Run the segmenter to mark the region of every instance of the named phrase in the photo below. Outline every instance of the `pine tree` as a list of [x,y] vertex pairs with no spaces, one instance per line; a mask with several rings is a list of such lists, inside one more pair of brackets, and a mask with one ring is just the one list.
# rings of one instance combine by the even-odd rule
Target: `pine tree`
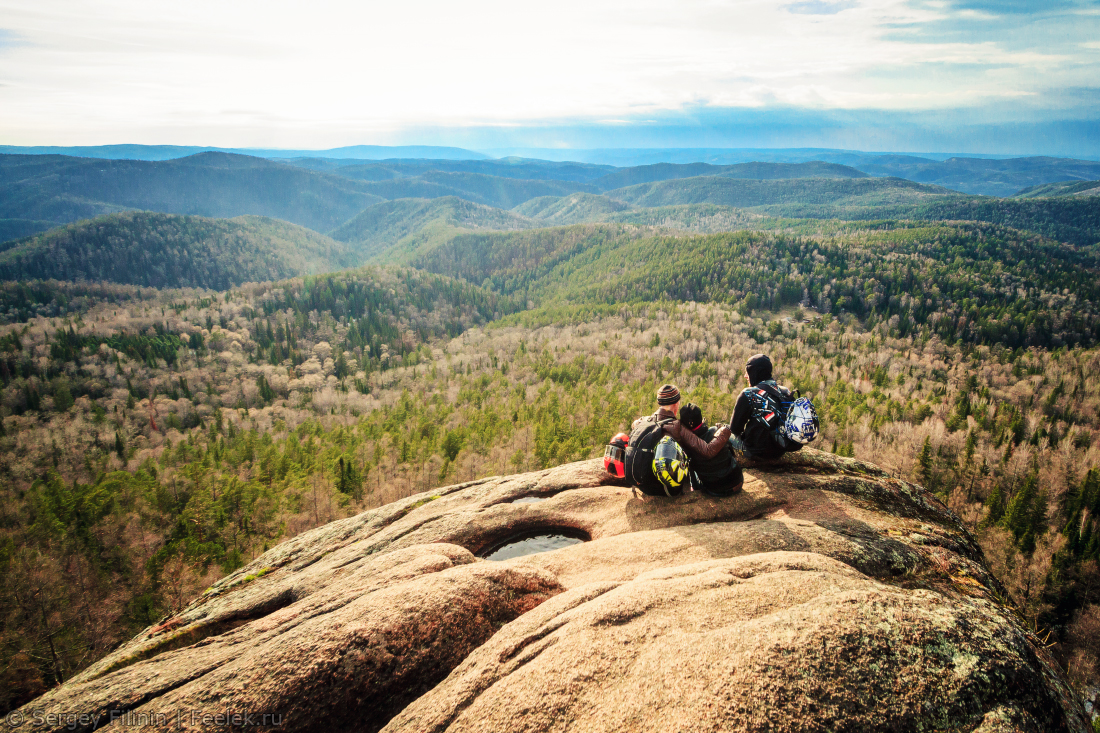
[[1063,535],[1067,538],[1066,550],[1069,554],[1075,557],[1079,556],[1084,548],[1084,544],[1082,541],[1082,534],[1081,517],[1078,512],[1072,516],[1063,529]]
[[265,405],[270,403],[276,399],[277,395],[267,382],[264,376],[261,374],[257,379],[256,383],[259,390],[259,394],[261,399]]
[[352,459],[342,456],[338,459],[337,474],[337,482],[336,486],[337,490],[344,494],[351,496],[357,500],[362,498],[362,479],[360,474],[355,467]]
[[917,459],[918,471],[918,476],[925,487],[931,489],[933,482],[933,465],[932,450],[930,440],[930,436],[926,436]]
[[1004,526],[1010,531],[1021,550],[1029,554],[1034,550],[1036,538],[1041,532],[1046,513],[1045,497],[1039,492],[1037,471],[1033,471],[1028,477],[1023,486],[1013,497],[1007,506],[1003,520]]
[[997,482],[990,494],[986,499],[985,506],[988,510],[988,515],[982,524],[991,525],[1000,522],[1003,517],[1005,512],[1004,501],[1004,494],[1001,484]]

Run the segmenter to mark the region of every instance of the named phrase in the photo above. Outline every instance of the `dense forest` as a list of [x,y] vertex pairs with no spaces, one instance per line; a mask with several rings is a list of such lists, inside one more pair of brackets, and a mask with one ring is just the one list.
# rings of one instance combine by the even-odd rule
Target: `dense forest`
[[912,214],[913,218],[928,219],[977,220],[1034,232],[1053,239],[1082,246],[1100,244],[1100,198],[1094,197],[1065,197],[1010,199],[980,199],[932,202],[917,208]]
[[429,271],[453,274],[505,294],[537,301],[559,299],[609,304],[664,299],[727,303],[747,314],[759,309],[774,310],[802,303],[831,315],[855,314],[872,326],[886,322],[892,336],[905,336],[927,326],[947,341],[1022,346],[1055,346],[1094,342],[1100,335],[1098,255],[1002,227],[980,224],[930,224],[884,221],[864,224],[788,222],[784,231],[667,237],[626,226],[592,225],[507,233],[458,233],[446,243],[399,260]]

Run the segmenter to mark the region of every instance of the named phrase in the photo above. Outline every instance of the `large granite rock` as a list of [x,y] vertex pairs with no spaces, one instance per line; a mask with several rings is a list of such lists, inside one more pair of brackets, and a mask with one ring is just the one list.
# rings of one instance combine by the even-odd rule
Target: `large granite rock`
[[[20,710],[22,730],[92,730],[98,727],[207,730],[252,726],[298,731],[732,731],[1088,731],[1085,714],[1040,642],[1019,623],[973,541],[953,514],[920,487],[894,479],[869,464],[804,449],[774,466],[748,471],[744,492],[725,500],[693,495],[672,499],[646,498],[612,482],[596,460],[447,487],[335,522],[285,542],[214,586],[183,612],[147,630],[97,664]],[[590,542],[495,563],[477,557],[515,537],[555,529]]]

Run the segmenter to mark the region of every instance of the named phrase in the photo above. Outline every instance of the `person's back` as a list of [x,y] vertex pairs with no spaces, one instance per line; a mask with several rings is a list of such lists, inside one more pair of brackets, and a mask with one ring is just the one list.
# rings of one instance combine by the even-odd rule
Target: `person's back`
[[[697,488],[705,493],[713,495],[730,495],[740,490],[744,481],[742,469],[738,465],[732,450],[728,444],[713,458],[698,459],[692,462],[693,478],[697,480],[699,485]],[[709,442],[723,426],[711,426],[703,434],[703,438]]]
[[[743,483],[743,474],[728,443],[713,455],[691,455],[691,472],[693,488],[709,495],[720,496],[729,496],[740,490]],[[726,430],[726,426],[715,426],[707,427],[699,407],[691,403],[687,403],[680,409],[680,422],[709,445],[721,432]]]
[[772,431],[762,421],[755,419],[761,396],[758,392],[764,392],[777,404],[789,401],[790,394],[772,378],[772,363],[766,355],[758,354],[749,359],[744,373],[749,386],[739,395],[729,427],[733,434],[730,443],[735,455],[740,460],[770,460],[780,457],[786,452],[800,450],[801,444],[789,440],[785,446],[778,443]]

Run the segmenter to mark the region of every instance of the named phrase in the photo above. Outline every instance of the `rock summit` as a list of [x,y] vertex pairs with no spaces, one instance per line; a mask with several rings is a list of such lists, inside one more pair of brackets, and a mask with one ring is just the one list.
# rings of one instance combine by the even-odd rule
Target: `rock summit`
[[[672,499],[644,497],[606,475],[596,459],[520,475],[484,479],[420,494],[296,536],[216,584],[182,612],[145,631],[91,667],[20,710],[18,731],[118,729],[207,730],[250,727],[291,731],[377,731],[415,733],[530,731],[1088,731],[1085,713],[1040,641],[1022,625],[961,522],[931,494],[870,464],[806,449],[768,467],[748,470],[743,492],[722,500],[694,494]],[[498,562],[481,557],[513,539],[558,533],[586,542]]]

